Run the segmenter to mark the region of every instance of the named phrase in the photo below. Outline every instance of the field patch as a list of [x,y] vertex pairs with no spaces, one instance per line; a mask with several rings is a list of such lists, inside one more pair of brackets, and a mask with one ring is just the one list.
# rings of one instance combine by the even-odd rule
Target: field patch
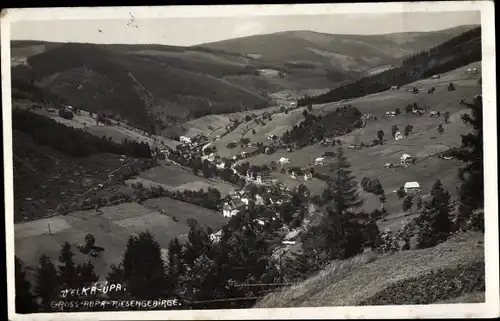
[[174,217],[177,221],[185,223],[190,218],[196,219],[199,224],[208,226],[215,230],[220,229],[227,221],[227,219],[223,217],[221,213],[188,203],[179,201],[166,197],[150,199],[143,202],[144,205],[153,209],[160,210],[170,217]]
[[195,175],[186,169],[176,165],[165,165],[167,164],[153,167],[147,171],[141,173],[139,177],[127,181],[127,183],[140,182],[145,186],[156,185],[160,185],[169,190],[179,191],[186,190],[196,190],[203,189],[205,190],[209,187],[217,188],[222,195],[226,195],[232,191],[235,187],[232,185],[223,181],[206,179]]
[[124,139],[131,140],[135,140],[135,138],[131,136],[124,133],[124,132],[117,129],[113,127],[109,126],[99,125],[101,126],[97,126],[85,127],[85,129],[83,129],[93,135],[101,137],[105,136],[111,138],[114,142],[118,143],[122,143]]
[[[60,249],[64,242],[69,242],[75,255],[75,263],[82,263],[90,261],[94,264],[96,272],[103,281],[110,270],[110,264],[119,264],[127,243],[130,236],[148,230],[153,234],[162,248],[168,248],[169,242],[174,236],[184,240],[189,229],[185,222],[176,222],[168,215],[160,214],[158,210],[135,203],[125,203],[116,206],[102,207],[100,212],[93,210],[73,212],[65,216],[54,217],[25,223],[19,223],[15,225],[15,239],[16,255],[33,268],[37,266],[40,255],[47,254],[55,264],[58,259]],[[94,258],[77,250],[77,245],[84,242],[86,233],[92,233],[96,240],[96,245],[105,248],[98,257]],[[187,207],[193,213],[195,206],[190,207],[188,203],[185,207],[179,207],[183,213],[188,212]],[[220,214],[199,207],[198,214],[203,216],[202,212]],[[32,278],[33,274],[31,269],[28,277]],[[47,231],[50,224],[51,234]]]
[[34,236],[39,236],[45,234],[53,233],[55,234],[72,227],[63,217],[52,217],[46,219],[33,221],[22,223],[15,224],[15,232],[16,237],[23,238],[28,238]]

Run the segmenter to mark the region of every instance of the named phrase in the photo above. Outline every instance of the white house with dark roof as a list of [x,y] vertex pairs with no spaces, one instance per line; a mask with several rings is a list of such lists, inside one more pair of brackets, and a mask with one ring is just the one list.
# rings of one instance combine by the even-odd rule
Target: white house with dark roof
[[413,157],[410,155],[406,153],[400,157],[400,161],[401,165],[406,166],[408,166],[412,164],[413,162]]
[[403,187],[405,192],[408,193],[416,193],[421,191],[421,190],[420,186],[418,182],[406,182]]

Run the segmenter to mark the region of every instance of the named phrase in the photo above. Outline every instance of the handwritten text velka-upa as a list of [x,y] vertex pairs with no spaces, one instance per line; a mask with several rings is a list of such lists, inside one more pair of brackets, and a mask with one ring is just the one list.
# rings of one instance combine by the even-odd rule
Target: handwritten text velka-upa
[[74,289],[65,289],[61,290],[61,297],[65,298],[69,296],[74,297],[79,297],[91,295],[96,295],[99,293],[107,294],[109,292],[121,292],[127,290],[120,284],[108,284],[108,282],[103,283],[105,284],[99,283],[93,283],[91,286]]

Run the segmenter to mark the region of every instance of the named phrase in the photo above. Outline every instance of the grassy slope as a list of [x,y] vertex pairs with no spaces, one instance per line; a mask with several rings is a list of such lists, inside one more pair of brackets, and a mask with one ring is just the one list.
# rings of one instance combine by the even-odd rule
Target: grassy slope
[[[387,305],[402,304],[436,303],[441,301],[455,299],[468,292],[484,292],[484,233],[468,233],[456,236],[444,243],[430,249],[406,251],[379,258],[373,254],[364,254],[342,262],[334,262],[322,272],[297,285],[269,295],[256,304],[257,308],[305,307],[359,305],[370,301],[383,300]],[[450,285],[441,284],[441,274],[444,270],[448,273]],[[418,285],[419,281],[427,281],[422,285]],[[475,266],[469,270],[465,268]],[[435,274],[429,274],[433,272],[440,272]],[[406,302],[401,299],[406,297]]]

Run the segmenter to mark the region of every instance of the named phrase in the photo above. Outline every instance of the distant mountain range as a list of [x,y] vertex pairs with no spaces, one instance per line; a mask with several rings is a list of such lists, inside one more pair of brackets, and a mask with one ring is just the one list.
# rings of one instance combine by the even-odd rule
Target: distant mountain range
[[[11,41],[13,96],[34,99],[52,99],[56,97],[68,104],[92,111],[107,110],[139,127],[148,127],[154,122],[163,129],[189,118],[268,107],[272,104],[269,94],[286,89],[296,90],[333,88],[344,82],[352,82],[378,70],[384,70],[393,65],[399,65],[403,58],[444,42],[476,26],[461,26],[455,28],[432,32],[403,33],[371,36],[349,35],[331,35],[308,31],[293,31],[247,37],[188,47],[157,45],[107,45],[72,43],[53,43],[37,41]],[[262,69],[269,69],[267,73],[262,73]]]

